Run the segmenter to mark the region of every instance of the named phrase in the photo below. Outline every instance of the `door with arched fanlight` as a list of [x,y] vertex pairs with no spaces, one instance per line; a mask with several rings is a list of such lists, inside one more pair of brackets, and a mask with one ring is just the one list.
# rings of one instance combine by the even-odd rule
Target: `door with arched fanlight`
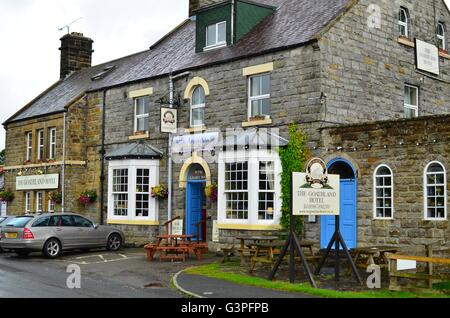
[[[331,161],[328,165],[328,174],[340,174],[340,229],[345,242],[349,249],[357,247],[357,188],[356,171],[350,162],[342,158],[338,158]],[[332,238],[335,231],[335,216],[323,216],[321,219],[321,247],[326,248]]]
[[205,216],[203,212],[205,203],[204,190],[207,181],[205,172],[203,168],[200,164],[192,164],[189,168],[187,176],[186,203],[186,235],[192,235],[197,240],[197,228],[199,229],[198,238],[200,241],[204,238],[203,227],[199,223],[203,220]]

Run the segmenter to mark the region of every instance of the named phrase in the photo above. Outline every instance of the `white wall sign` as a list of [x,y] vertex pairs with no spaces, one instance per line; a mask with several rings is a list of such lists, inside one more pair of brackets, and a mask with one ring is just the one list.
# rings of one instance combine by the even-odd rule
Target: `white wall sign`
[[416,54],[416,64],[418,70],[426,71],[427,72],[438,75],[440,74],[439,61],[439,49],[434,45],[417,39],[415,40]]
[[183,235],[183,226],[184,224],[183,219],[176,219],[172,224],[172,229],[171,231],[172,235]]
[[16,180],[16,190],[20,191],[23,190],[37,190],[54,189],[58,189],[59,185],[59,174],[48,174],[44,175],[36,175],[17,177]]
[[417,268],[417,262],[412,260],[399,260],[401,259],[397,260],[397,270],[399,271],[415,269]]
[[294,215],[301,215],[305,216],[316,215],[340,215],[340,179],[339,175],[328,175],[328,182],[321,188],[316,188],[307,181],[307,173],[294,173],[293,178],[293,211]]
[[161,108],[161,132],[164,133],[176,133],[177,129],[178,113],[176,109],[168,108]]
[[214,149],[218,145],[219,141],[219,132],[212,132],[208,133],[192,134],[180,136],[176,136],[173,138],[172,149],[172,153],[190,153],[196,151],[200,152],[203,151],[209,151]]
[[213,222],[212,240],[214,242],[218,242],[220,241],[219,237],[219,233],[218,222],[219,221],[215,220]]

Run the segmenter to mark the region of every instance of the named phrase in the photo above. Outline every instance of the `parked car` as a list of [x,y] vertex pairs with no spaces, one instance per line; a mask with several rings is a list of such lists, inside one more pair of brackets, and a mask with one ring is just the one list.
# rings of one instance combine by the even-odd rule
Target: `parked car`
[[25,257],[32,252],[42,252],[47,258],[55,258],[59,256],[62,251],[79,249],[88,250],[94,248],[105,248],[111,251],[118,251],[123,245],[125,240],[123,232],[110,226],[100,226],[95,224],[83,216],[71,213],[48,213],[44,214],[29,216],[19,216],[7,221],[4,225],[1,232],[0,248],[5,250],[14,252]]
[[[14,216],[3,216],[1,217],[0,218],[0,242],[1,240],[1,233],[2,227],[6,225],[7,222],[16,217]],[[0,253],[3,253],[4,252],[2,248],[0,246]]]

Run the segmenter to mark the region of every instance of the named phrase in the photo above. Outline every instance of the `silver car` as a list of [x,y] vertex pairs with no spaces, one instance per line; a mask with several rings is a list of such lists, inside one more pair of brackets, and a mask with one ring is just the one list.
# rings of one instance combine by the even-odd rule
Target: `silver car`
[[117,251],[124,245],[124,235],[122,231],[109,226],[98,226],[86,218],[80,215],[69,213],[50,213],[52,214],[28,215],[15,217],[7,221],[3,226],[1,232],[0,248],[4,250],[15,252],[20,255],[25,256],[32,252],[36,252],[41,251],[47,258],[55,258],[59,256],[61,251],[78,249],[87,250],[94,248],[106,248],[111,251]]

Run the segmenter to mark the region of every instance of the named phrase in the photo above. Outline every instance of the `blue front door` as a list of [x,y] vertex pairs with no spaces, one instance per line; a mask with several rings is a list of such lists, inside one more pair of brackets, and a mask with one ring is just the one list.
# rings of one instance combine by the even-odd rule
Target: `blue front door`
[[[203,194],[203,182],[188,182],[187,190],[186,215],[186,235],[193,235],[196,240],[197,237],[197,224],[202,220]],[[201,231],[202,229],[202,225],[199,229],[200,231],[199,240],[202,240],[202,235]]]
[[[350,180],[341,180],[340,185],[341,198],[340,199],[340,230],[348,249],[355,248],[357,244],[356,241],[356,180],[352,179]],[[321,247],[326,248],[330,241],[335,231],[335,216],[323,216],[321,222]]]

